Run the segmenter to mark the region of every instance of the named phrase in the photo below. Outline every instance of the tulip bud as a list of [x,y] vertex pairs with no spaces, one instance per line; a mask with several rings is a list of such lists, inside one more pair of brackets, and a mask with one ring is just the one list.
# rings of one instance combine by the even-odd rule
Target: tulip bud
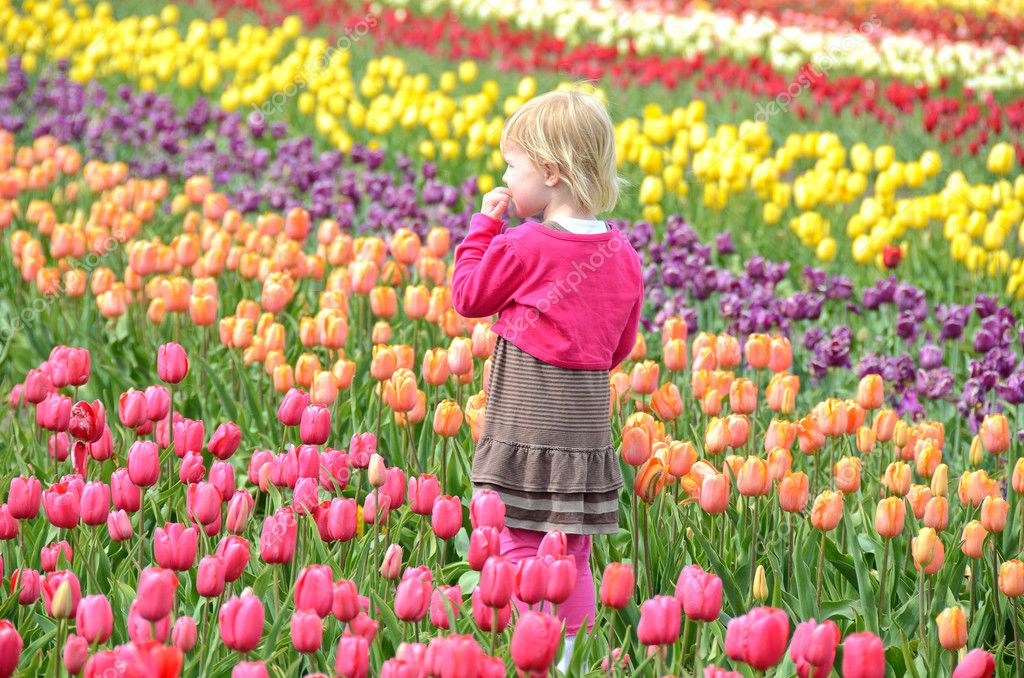
[[752,591],[753,596],[756,601],[762,602],[768,598],[768,592],[765,569],[763,565],[758,565],[755,574],[753,582]]

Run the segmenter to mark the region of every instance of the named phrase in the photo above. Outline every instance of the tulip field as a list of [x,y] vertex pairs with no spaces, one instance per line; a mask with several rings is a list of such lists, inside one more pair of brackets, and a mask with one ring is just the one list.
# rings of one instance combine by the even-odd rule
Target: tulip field
[[[89,678],[636,676],[859,678],[1024,676],[1024,4],[1019,0],[550,0],[274,0],[113,0],[0,0],[0,677],[84,675]],[[623,477],[617,534],[594,536],[590,559],[597,615],[568,646],[558,611],[578,581],[562,532],[547,533],[536,556],[514,563],[499,552],[507,508],[495,492],[473,493],[469,469],[484,426],[497,318],[464,318],[452,307],[452,260],[485,193],[502,184],[504,119],[537,94],[574,86],[599,96],[614,122],[617,163],[627,185],[608,219],[642,256],[645,302],[633,353],[610,371],[609,419]]]

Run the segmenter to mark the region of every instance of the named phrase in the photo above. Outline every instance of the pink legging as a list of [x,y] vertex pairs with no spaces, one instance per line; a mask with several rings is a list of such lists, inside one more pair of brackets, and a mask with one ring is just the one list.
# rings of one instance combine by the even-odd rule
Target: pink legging
[[[586,620],[588,632],[592,630],[596,613],[596,601],[594,583],[590,567],[591,535],[567,534],[567,554],[575,558],[577,570],[577,579],[575,587],[568,600],[557,606],[557,616],[565,622],[566,627],[565,636],[575,636]],[[526,529],[505,527],[500,536],[500,553],[514,563],[529,557],[536,556],[540,544],[546,533]],[[513,600],[520,614],[528,611],[530,607],[513,595]],[[544,611],[548,610],[547,603]]]

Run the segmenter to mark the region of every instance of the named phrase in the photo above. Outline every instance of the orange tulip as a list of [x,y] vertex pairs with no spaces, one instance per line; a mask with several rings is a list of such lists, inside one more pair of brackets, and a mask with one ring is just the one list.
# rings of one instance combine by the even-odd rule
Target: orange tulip
[[785,413],[791,413],[794,409],[796,396],[799,391],[799,377],[780,371],[773,376],[765,390],[766,402],[768,408],[776,412]]
[[723,333],[716,337],[715,348],[715,356],[719,367],[728,368],[739,366],[741,359],[741,350],[737,339],[731,335]]
[[876,443],[876,435],[872,428],[861,426],[857,429],[856,436],[857,449],[862,454],[867,454],[873,451]]
[[872,427],[878,441],[883,442],[887,442],[891,440],[893,436],[894,429],[899,418],[893,410],[889,409],[881,409],[876,412]]
[[454,337],[451,341],[447,353],[448,364],[450,373],[454,375],[462,375],[468,373],[472,368],[473,361],[472,352],[472,341],[467,337]]
[[404,412],[396,411],[394,416],[397,426],[405,426],[409,424],[416,424],[421,422],[425,419],[426,413],[426,394],[422,389],[418,389],[415,394],[415,403],[413,407],[410,411]]
[[769,451],[767,459],[769,470],[769,474],[773,481],[780,481],[792,470],[792,453],[787,449],[779,447]]
[[730,407],[734,413],[743,414],[751,414],[756,410],[757,404],[757,390],[755,384],[748,379],[742,378],[734,380],[730,388]]
[[417,387],[415,374],[406,368],[397,368],[385,385],[385,401],[395,412],[409,412],[417,405]]
[[666,464],[671,475],[677,478],[680,478],[688,474],[697,459],[697,453],[696,449],[692,443],[685,441],[671,441],[668,445],[668,449],[665,455],[666,459]]
[[644,463],[650,458],[652,451],[652,442],[650,434],[645,428],[638,426],[625,427],[622,438],[621,455],[627,464],[636,467]]
[[415,232],[408,228],[403,227],[396,230],[392,236],[389,245],[390,251],[394,259],[400,263],[407,265],[414,263],[418,257],[420,249],[422,245],[420,238]]
[[452,437],[457,434],[464,420],[464,416],[461,408],[456,401],[449,399],[444,399],[436,406],[433,424],[435,433],[444,437]]
[[999,568],[998,581],[999,587],[1002,593],[1007,596],[1013,598],[1019,597],[1024,594],[1024,562],[1017,559],[1013,559],[1002,563]]
[[356,368],[356,364],[354,361],[345,359],[338,359],[332,367],[332,372],[336,379],[339,390],[345,390],[350,387],[353,379]]
[[696,371],[712,371],[718,368],[718,364],[713,347],[703,347],[698,350],[694,350],[692,370]]
[[390,318],[397,312],[397,296],[394,288],[389,286],[375,286],[371,291],[369,297],[370,301],[371,313],[376,317]]
[[654,392],[651,398],[651,405],[652,409],[658,417],[664,421],[670,421],[680,416],[683,412],[684,406],[677,386],[671,382],[667,382]]
[[942,452],[929,440],[927,441],[919,441],[918,449],[916,455],[916,468],[918,475],[926,478],[930,478],[942,460]]
[[960,606],[946,608],[935,618],[938,630],[939,641],[943,648],[950,651],[956,651],[966,646],[968,633],[965,613]]
[[830,531],[837,526],[842,516],[843,508],[842,492],[834,492],[830,490],[824,490],[815,499],[811,512],[811,521],[814,528],[823,531]]
[[711,387],[711,383],[712,375],[710,371],[706,370],[694,370],[691,374],[691,393],[695,399],[702,399]]
[[641,500],[649,504],[653,501],[664,485],[668,480],[668,471],[660,460],[655,457],[651,457],[638,468],[634,482],[634,491]]
[[861,462],[859,458],[855,457],[843,457],[835,464],[834,471],[834,475],[837,489],[845,493],[854,493],[860,489],[861,483]]
[[389,379],[398,367],[397,362],[397,357],[392,347],[384,344],[378,344],[373,346],[370,370],[372,377],[378,381],[383,381]]
[[809,498],[809,481],[807,475],[802,472],[786,473],[781,480],[778,487],[779,501],[780,507],[784,512],[797,513],[803,511]]
[[[298,359],[295,368],[295,381],[301,386],[308,389],[311,386],[314,374],[322,368],[319,358],[314,354],[308,353],[302,353]],[[236,337],[238,335],[236,327]]]
[[273,375],[273,381],[275,390],[279,393],[285,393],[294,386],[294,382],[293,371],[290,365],[286,364],[281,364],[274,368]]
[[661,341],[662,347],[672,340],[677,340],[681,341],[685,344],[688,337],[688,326],[685,320],[679,316],[671,316],[666,318],[662,325]]
[[450,233],[446,227],[436,226],[431,228],[427,235],[426,246],[432,255],[441,259],[449,251],[450,243]]
[[936,468],[931,479],[931,487],[932,495],[944,497],[948,495],[948,466],[941,462]]
[[892,493],[898,496],[904,496],[909,492],[911,483],[911,469],[906,463],[897,461],[890,463],[887,467],[883,477],[883,483],[888,489]]
[[332,405],[336,400],[338,392],[338,386],[336,378],[331,371],[320,370],[315,373],[313,379],[310,390],[310,399],[313,404],[328,406]]
[[904,500],[900,497],[887,497],[879,502],[876,506],[875,526],[878,533],[881,537],[892,538],[903,533],[906,509]]
[[748,365],[753,369],[761,369],[767,367],[769,363],[770,349],[770,338],[764,334],[754,333],[749,335],[744,345],[744,352]]
[[717,389],[709,388],[701,400],[701,408],[703,413],[708,416],[716,417],[721,413],[723,396]]
[[765,451],[767,452],[777,448],[791,449],[794,442],[797,436],[797,425],[792,422],[773,418],[770,423],[766,432],[764,442]]
[[992,454],[1000,454],[1009,450],[1010,440],[1010,434],[1008,421],[1006,416],[1000,413],[988,414],[983,420],[979,433],[983,444],[986,450]]
[[1005,528],[1010,506],[1006,500],[998,496],[989,496],[984,499],[981,508],[981,523],[988,532],[1001,533]]
[[729,441],[729,429],[726,420],[718,417],[712,417],[707,424],[705,435],[705,452],[708,454],[720,454],[728,447]]
[[985,539],[988,533],[980,521],[976,520],[972,520],[966,524],[963,530],[961,549],[964,555],[977,559],[982,557]]
[[763,496],[771,490],[772,484],[767,465],[763,459],[751,456],[747,458],[737,474],[737,488],[742,496]]
[[847,411],[844,402],[836,398],[827,398],[816,406],[814,411],[818,427],[826,436],[834,437],[846,434],[847,424]]
[[192,295],[190,298],[189,308],[191,321],[197,326],[210,326],[215,322],[217,311],[217,303],[216,298],[205,295],[200,296]]
[[647,351],[645,336],[641,333],[638,333],[635,338],[634,344],[633,348],[628,357],[632,361],[642,361],[646,357]]
[[857,403],[866,410],[874,410],[880,408],[884,401],[884,382],[880,374],[867,374],[860,379],[857,390]]
[[[893,427],[892,440],[897,447],[903,447],[907,445],[910,434],[910,428],[909,424],[901,419],[898,419]],[[878,439],[882,439],[880,435]]]
[[656,362],[649,360],[644,361],[633,365],[630,376],[630,384],[633,391],[638,394],[651,394],[656,390],[659,376],[659,367]]
[[750,425],[748,418],[742,414],[731,414],[726,418],[729,440],[729,447],[735,449],[742,448],[746,443],[749,437]]
[[948,501],[945,497],[939,496],[933,496],[928,501],[925,507],[923,519],[924,526],[940,531],[945,530],[948,526]]
[[[166,314],[166,304],[162,298],[158,297],[151,300],[147,310],[147,318],[154,324],[161,324]],[[115,315],[121,315],[125,312],[123,302],[120,308],[120,312],[115,314],[107,312],[117,307],[112,302],[111,292],[106,292],[97,299],[97,303],[100,307],[100,312],[107,317],[112,317]],[[100,303],[106,297],[105,303]],[[109,307],[106,303],[110,303]]]
[[925,485],[913,484],[907,495],[907,499],[915,516],[918,520],[922,519],[926,508],[927,503],[931,497],[930,488]]
[[771,371],[776,374],[784,372],[790,368],[792,364],[792,348],[788,338],[780,336],[776,336],[771,339],[769,347],[769,362],[768,366]]
[[406,315],[411,319],[421,319],[426,316],[429,306],[429,289],[424,285],[412,285],[405,288],[403,300],[403,309]]
[[680,339],[670,339],[663,347],[663,361],[667,370],[674,372],[681,371],[686,368],[688,361],[688,355],[685,341]]
[[716,342],[716,336],[707,332],[700,332],[695,338],[691,345],[692,357],[696,360],[701,351],[705,349],[710,350],[713,358]]
[[371,340],[374,344],[389,343],[392,337],[392,332],[391,325],[386,321],[381,320],[375,323],[371,332]]
[[967,470],[961,477],[958,487],[958,493],[961,503],[979,507],[987,496],[1000,496],[997,482],[988,476],[986,470],[971,471]]
[[446,382],[451,374],[448,365],[447,350],[443,348],[430,348],[425,352],[421,366],[421,374],[427,383],[437,386]]
[[944,562],[944,545],[935,530],[931,528],[925,527],[919,530],[918,535],[912,539],[912,554],[916,568],[929,575],[936,573],[941,567]]
[[807,455],[815,453],[825,444],[825,434],[817,427],[819,426],[811,414],[796,422],[797,428],[797,437],[801,452]]
[[701,483],[699,493],[699,505],[704,512],[710,514],[719,514],[724,512],[728,506],[729,494],[729,480],[724,474],[715,473],[704,478]]
[[1011,484],[1012,489],[1019,494],[1024,494],[1024,458],[1020,458],[1016,462],[1012,473]]

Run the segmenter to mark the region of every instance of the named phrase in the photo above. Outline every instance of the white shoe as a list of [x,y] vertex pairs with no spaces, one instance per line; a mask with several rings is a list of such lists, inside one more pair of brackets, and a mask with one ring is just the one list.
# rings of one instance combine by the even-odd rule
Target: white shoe
[[573,650],[575,640],[575,636],[566,636],[562,655],[557,665],[558,670],[564,675],[567,674]]

